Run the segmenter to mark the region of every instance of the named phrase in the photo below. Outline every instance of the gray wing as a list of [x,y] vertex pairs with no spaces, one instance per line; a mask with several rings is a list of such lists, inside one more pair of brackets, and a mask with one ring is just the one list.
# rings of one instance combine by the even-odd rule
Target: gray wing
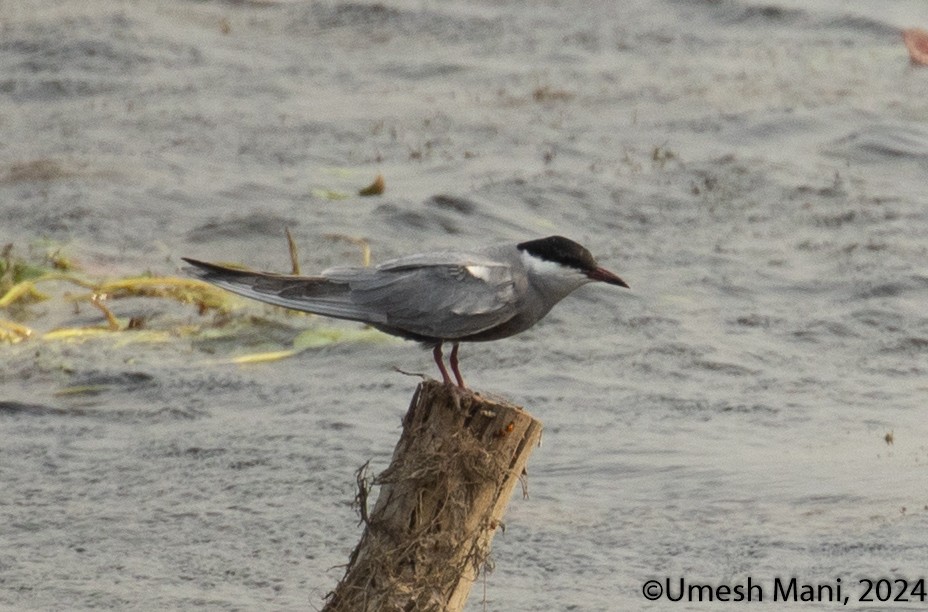
[[439,253],[412,256],[384,263],[376,268],[376,272],[353,276],[348,270],[336,268],[325,272],[325,276],[334,280],[347,280],[351,288],[352,301],[360,307],[386,315],[386,325],[418,336],[451,340],[472,335],[504,323],[516,314],[516,282],[510,266],[483,258],[454,253]]

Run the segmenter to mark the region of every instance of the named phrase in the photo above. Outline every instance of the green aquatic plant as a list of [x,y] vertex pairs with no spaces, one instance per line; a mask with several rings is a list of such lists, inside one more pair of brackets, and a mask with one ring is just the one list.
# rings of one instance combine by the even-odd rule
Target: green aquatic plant
[[48,272],[51,268],[15,255],[14,250],[14,245],[10,243],[5,245],[0,252],[0,308],[8,305],[20,299],[37,298],[31,281],[42,276]]
[[[101,311],[107,323],[106,328],[90,327],[57,329],[39,336],[45,340],[55,340],[83,338],[107,331],[137,329],[141,326],[136,318],[123,323],[104,302],[111,300],[132,297],[160,298],[197,306],[199,313],[215,312],[228,313],[237,299],[230,294],[204,282],[188,278],[140,276],[107,280],[86,279],[79,274],[75,265],[58,250],[47,252],[41,255],[19,256],[11,243],[0,251],[0,311],[6,311],[15,321],[0,317],[0,342],[13,343],[22,341],[34,335],[27,322],[35,318],[27,309],[28,305],[50,300],[75,304],[88,303]],[[80,287],[83,291],[76,293],[65,291],[54,293],[39,290],[39,285],[62,284]]]
[[[162,343],[187,338],[210,342],[218,340],[240,345],[242,338],[266,335],[255,332],[268,325],[280,325],[271,317],[254,315],[254,308],[233,294],[197,279],[169,276],[135,275],[122,278],[94,279],[82,275],[80,268],[57,249],[22,257],[15,254],[12,244],[0,250],[0,312],[10,312],[17,320],[0,319],[0,343],[12,344],[30,340],[49,342],[76,342],[103,341],[116,345]],[[272,362],[294,356],[304,351],[342,342],[381,342],[388,337],[369,327],[355,329],[315,325],[296,333],[294,339],[278,341],[276,345],[283,348],[241,354],[223,361],[228,363],[249,364]],[[200,315],[214,314],[211,320],[193,324],[187,319],[150,329],[146,317],[122,317],[112,303],[128,298],[164,300],[195,307]],[[89,305],[100,311],[104,322],[100,324],[58,328],[36,334],[30,325],[39,317],[26,307],[41,301],[67,304],[74,308]],[[370,265],[370,247],[365,239],[334,234],[325,236],[330,240],[346,242],[359,247],[364,265]],[[293,239],[287,231],[287,242],[294,273],[299,274],[298,251]],[[286,316],[313,318],[313,315],[288,311]],[[261,306],[262,312],[268,313],[268,307]],[[235,310],[242,310],[244,314],[234,315]]]

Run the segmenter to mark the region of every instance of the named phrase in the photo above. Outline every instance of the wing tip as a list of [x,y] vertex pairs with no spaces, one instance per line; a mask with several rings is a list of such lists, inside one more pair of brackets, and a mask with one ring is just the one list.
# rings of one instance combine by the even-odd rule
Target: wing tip
[[190,265],[181,269],[192,276],[202,279],[206,279],[211,275],[228,273],[230,270],[218,265],[186,257],[181,257],[182,262],[183,261]]
[[193,267],[184,267],[183,270],[199,278],[206,280],[214,280],[214,277],[237,277],[260,275],[261,273],[203,261],[186,257],[181,257],[181,259]]

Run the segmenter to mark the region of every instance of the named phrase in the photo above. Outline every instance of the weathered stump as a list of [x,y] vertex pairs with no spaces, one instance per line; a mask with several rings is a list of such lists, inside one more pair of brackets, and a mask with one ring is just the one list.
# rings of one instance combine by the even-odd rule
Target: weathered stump
[[403,422],[403,432],[393,454],[391,465],[372,481],[381,488],[374,510],[366,513],[366,485],[360,483],[361,516],[366,525],[362,538],[350,557],[345,576],[330,595],[322,612],[405,611],[433,611],[452,612],[462,610],[472,585],[489,554],[491,540],[530,455],[540,440],[542,424],[518,406],[487,399],[435,380],[419,384]]

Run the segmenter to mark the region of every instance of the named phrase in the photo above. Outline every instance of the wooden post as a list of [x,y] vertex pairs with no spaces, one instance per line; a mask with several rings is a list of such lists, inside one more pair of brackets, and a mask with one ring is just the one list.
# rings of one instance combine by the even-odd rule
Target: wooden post
[[538,445],[543,425],[518,406],[484,398],[466,390],[434,381],[419,384],[403,422],[403,430],[389,467],[372,481],[381,487],[376,504],[369,516],[366,509],[367,486],[359,475],[361,516],[367,527],[351,556],[344,577],[330,595],[322,612],[413,611],[456,612],[462,610],[471,587],[488,556],[493,535],[501,523],[504,510],[532,451]]

